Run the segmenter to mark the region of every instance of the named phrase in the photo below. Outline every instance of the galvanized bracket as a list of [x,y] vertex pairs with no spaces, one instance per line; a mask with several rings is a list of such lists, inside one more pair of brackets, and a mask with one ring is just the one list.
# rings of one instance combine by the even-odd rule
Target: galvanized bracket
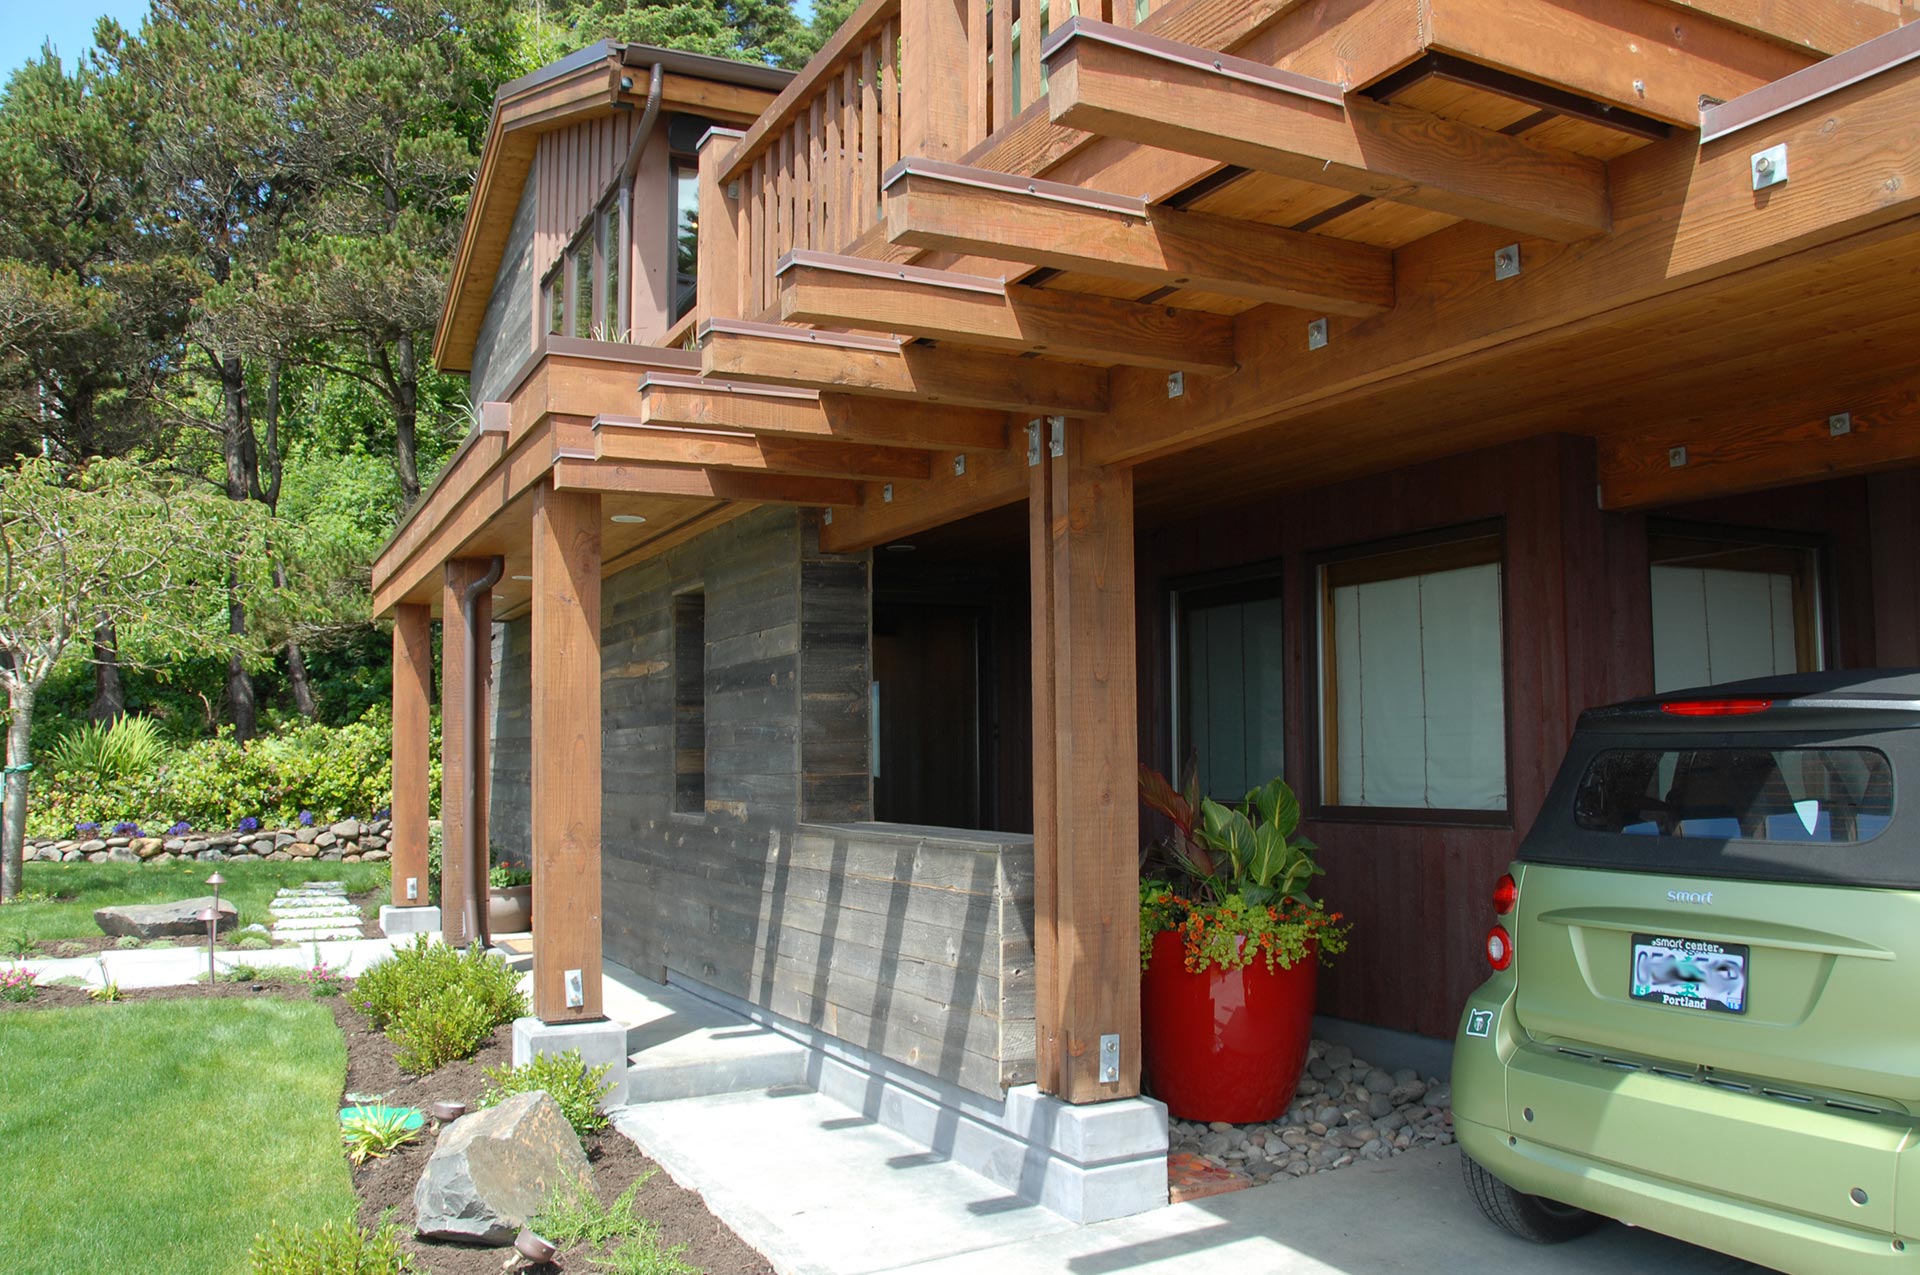
[[1120,1037],[1116,1032],[1100,1036],[1099,1082],[1105,1084],[1118,1083],[1120,1079]]
[[1184,394],[1184,374],[1181,370],[1168,373],[1166,384],[1166,392],[1169,399],[1180,397]]
[[1686,446],[1676,446],[1668,448],[1668,463],[1670,468],[1678,468],[1686,466],[1688,462],[1688,454]]
[[892,503],[894,496],[894,489],[891,483],[883,484],[882,491],[882,499],[883,503]]
[[1026,427],[1027,439],[1027,462],[1030,467],[1038,467],[1041,462],[1040,429],[1040,422],[1037,418],[1028,422]]
[[1852,421],[1851,414],[1843,412],[1831,415],[1828,420],[1830,436],[1837,437],[1851,433],[1852,427]]
[[966,455],[962,454],[958,454],[954,457],[953,464],[953,473],[957,476],[965,476],[967,469]]
[[830,507],[823,511],[822,517],[823,525],[833,525],[833,511]]
[[1320,318],[1310,322],[1308,326],[1307,344],[1310,351],[1325,348],[1329,343],[1329,334],[1328,319]]
[[1510,279],[1518,276],[1521,272],[1521,250],[1518,242],[1499,249],[1496,253],[1494,260],[1494,277],[1496,281]]
[[1049,455],[1054,458],[1064,457],[1066,452],[1066,443],[1065,436],[1066,420],[1064,416],[1051,416],[1046,419],[1050,428],[1049,445]]
[[1782,143],[1755,153],[1751,157],[1752,189],[1757,192],[1788,181],[1788,160],[1787,145]]

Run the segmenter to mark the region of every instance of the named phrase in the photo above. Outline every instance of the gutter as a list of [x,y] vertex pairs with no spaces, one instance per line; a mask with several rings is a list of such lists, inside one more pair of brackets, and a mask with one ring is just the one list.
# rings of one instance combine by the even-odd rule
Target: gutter
[[488,885],[485,866],[486,850],[477,836],[480,786],[478,782],[480,684],[475,627],[475,603],[501,579],[504,569],[504,556],[494,555],[486,574],[466,587],[460,601],[463,623],[463,648],[465,661],[467,717],[462,742],[462,765],[467,782],[463,794],[463,828],[467,843],[463,849],[468,865],[467,897],[461,902],[467,922],[465,928],[470,945],[477,936],[484,949],[492,947],[486,902]]

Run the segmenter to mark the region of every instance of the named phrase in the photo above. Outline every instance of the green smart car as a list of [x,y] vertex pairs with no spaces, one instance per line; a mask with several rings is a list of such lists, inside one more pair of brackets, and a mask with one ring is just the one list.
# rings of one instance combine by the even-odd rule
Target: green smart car
[[1469,998],[1457,1036],[1453,1070],[1454,1115],[1468,1180],[1487,1217],[1516,1235],[1542,1242],[1572,1239],[1607,1216],[1790,1272],[1823,1275],[1920,1268],[1920,800],[1904,795],[1903,781],[1920,777],[1920,669],[1784,676],[1665,695],[1584,713],[1542,812],[1494,892],[1486,954],[1494,975]]

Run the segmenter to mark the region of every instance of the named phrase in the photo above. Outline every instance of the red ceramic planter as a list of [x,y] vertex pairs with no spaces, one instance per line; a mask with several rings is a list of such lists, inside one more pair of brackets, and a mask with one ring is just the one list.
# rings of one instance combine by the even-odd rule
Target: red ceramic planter
[[1167,930],[1155,935],[1151,961],[1142,976],[1143,1062],[1147,1091],[1167,1104],[1172,1116],[1192,1121],[1263,1122],[1279,1116],[1291,1101],[1305,1063],[1310,1040],[1318,962],[1312,956],[1288,969],[1269,970],[1260,958],[1244,969],[1224,971],[1215,966],[1195,975],[1184,968],[1181,935]]

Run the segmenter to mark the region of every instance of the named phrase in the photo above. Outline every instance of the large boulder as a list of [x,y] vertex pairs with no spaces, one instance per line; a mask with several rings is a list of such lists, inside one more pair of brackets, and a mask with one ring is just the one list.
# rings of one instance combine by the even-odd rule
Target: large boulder
[[[106,936],[131,936],[140,938],[205,936],[208,923],[199,919],[199,913],[215,904],[214,898],[208,896],[169,903],[115,906],[97,909],[94,914],[96,922]],[[232,903],[221,899],[218,905],[217,930],[231,930],[237,923],[237,911]]]
[[416,1227],[423,1236],[487,1245],[506,1245],[543,1205],[554,1188],[569,1179],[590,1180],[590,1167],[578,1140],[557,1103],[546,1092],[537,1090],[512,1097],[495,1107],[464,1116],[444,1129],[415,1190]]

